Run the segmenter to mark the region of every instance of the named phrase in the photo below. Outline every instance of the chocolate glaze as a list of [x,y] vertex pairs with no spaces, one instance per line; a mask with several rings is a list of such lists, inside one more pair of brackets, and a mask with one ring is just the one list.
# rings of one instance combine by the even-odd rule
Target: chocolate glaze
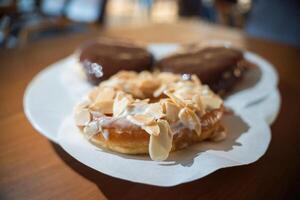
[[236,82],[242,75],[246,68],[247,64],[244,59],[242,51],[233,48],[219,47],[207,47],[201,49],[193,50],[182,53],[172,55],[165,58],[159,61],[156,66],[162,71],[166,71],[175,73],[188,74],[196,74],[204,84],[208,84],[214,92],[222,93],[231,89]]
[[[80,61],[86,74],[89,81],[93,84],[98,84],[99,82],[108,78],[112,75],[121,70],[129,70],[138,71],[148,70],[151,68],[153,59],[151,54],[145,49],[137,45],[121,41],[114,40],[110,39],[100,39],[102,40],[89,42],[83,45],[80,49]],[[94,74],[90,72],[89,68],[88,63],[96,63],[102,66],[103,73],[103,77],[98,77]]]

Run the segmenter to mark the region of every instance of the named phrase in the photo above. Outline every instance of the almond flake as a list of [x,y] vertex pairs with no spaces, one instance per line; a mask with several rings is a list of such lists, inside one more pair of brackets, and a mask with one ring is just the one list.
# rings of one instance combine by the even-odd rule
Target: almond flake
[[168,72],[163,72],[159,73],[157,77],[164,83],[173,83],[177,81],[178,80],[180,80],[180,75],[176,75],[172,73]]
[[93,121],[91,122],[86,126],[84,127],[83,132],[88,136],[92,136],[98,133],[101,129],[99,128],[102,128],[98,126],[98,122],[97,121]]
[[191,100],[195,93],[194,94],[193,90],[185,88],[180,88],[182,89],[177,89],[175,93],[173,94],[175,95],[179,98],[183,100]]
[[162,84],[159,88],[154,91],[153,95],[154,97],[158,97],[162,95],[165,90],[167,89],[167,85],[166,84]]
[[209,108],[212,109],[216,109],[220,108],[223,102],[217,95],[210,95],[206,96],[201,96],[201,99],[204,105]]
[[144,98],[145,96],[143,92],[138,88],[137,84],[125,84],[123,88],[126,93],[129,93],[133,95],[134,97],[139,98]]
[[145,113],[149,115],[154,117],[155,119],[159,119],[165,116],[165,113],[164,115],[162,107],[160,103],[151,103],[153,104],[149,104],[145,111]]
[[208,86],[207,85],[203,85],[201,91],[201,95],[209,95],[211,92]]
[[113,112],[113,102],[112,100],[110,101],[102,101],[94,102],[90,107],[91,110],[100,112],[104,114],[112,114]]
[[140,81],[139,82],[139,88],[144,91],[147,90],[145,91],[150,91],[148,90],[152,91],[156,89],[159,85],[157,81],[153,80],[153,78],[151,79],[143,79]]
[[153,124],[154,120],[154,118],[153,117],[148,115],[137,114],[133,116],[132,115],[128,115],[127,118],[130,122],[136,125],[141,126],[145,126]]
[[172,148],[173,134],[171,134],[169,125],[167,121],[165,120],[160,120],[159,119],[158,124],[160,131],[159,135],[150,135],[149,148],[149,153],[152,160],[161,161],[167,159]]
[[75,124],[79,126],[83,126],[87,125],[90,121],[91,119],[91,115],[88,109],[79,109],[75,111]]
[[147,99],[143,100],[134,100],[136,101],[132,103],[128,106],[128,110],[130,114],[138,114],[145,113],[145,111],[148,106],[148,102],[144,100],[149,100]]
[[178,119],[178,115],[180,108],[175,104],[173,102],[165,101],[164,104],[166,116],[166,119],[170,122],[176,122]]
[[139,78],[146,79],[152,79],[153,77],[152,73],[148,71],[143,71],[139,73]]
[[126,109],[130,104],[133,101],[131,97],[121,92],[118,92],[114,100],[113,107],[113,116],[116,117],[120,116]]
[[185,107],[185,103],[179,98],[169,91],[164,91],[164,94],[168,96],[172,101],[180,107]]
[[88,100],[86,100],[80,103],[75,107],[78,109],[82,109],[87,108],[90,104],[91,102]]
[[197,85],[201,85],[201,82],[199,78],[197,78],[199,77],[193,74],[191,77],[193,82]]
[[194,95],[192,99],[194,103],[195,107],[197,110],[198,111],[200,112],[201,116],[203,115],[205,111],[204,108],[203,101],[202,103],[201,96],[199,94],[195,94],[197,95]]
[[99,92],[100,91],[98,87],[94,87],[96,88],[93,88],[89,94],[89,98],[91,101],[95,101],[96,98]]
[[198,136],[200,136],[201,132],[201,126],[200,121],[197,115],[191,110],[187,108],[182,108],[184,109],[181,109],[178,115],[178,116],[180,120],[183,124],[183,125],[187,127],[191,130],[195,130]]
[[160,134],[160,129],[157,123],[156,123],[149,125],[140,127],[148,133],[148,134],[152,135],[156,135],[156,136]]
[[148,104],[150,100],[151,99],[141,99],[143,100],[139,99],[135,99],[133,102],[132,101],[130,105],[133,106],[143,106],[148,105]]
[[137,73],[133,71],[121,71],[119,72],[112,77],[114,78],[123,79],[125,80],[132,79],[137,77]]
[[95,100],[96,102],[101,101],[108,101],[113,100],[114,96],[115,96],[115,92],[114,89],[107,87],[104,88],[99,91],[97,96]]

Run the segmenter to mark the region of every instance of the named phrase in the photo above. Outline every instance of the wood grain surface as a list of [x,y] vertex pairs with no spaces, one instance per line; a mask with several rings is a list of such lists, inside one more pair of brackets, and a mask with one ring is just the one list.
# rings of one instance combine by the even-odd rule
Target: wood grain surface
[[[29,44],[20,49],[6,50],[0,50],[0,182],[0,199],[103,199],[295,199],[299,199],[300,185],[299,181],[300,145],[299,135],[300,113],[299,99],[300,95],[300,48],[285,45],[267,41],[250,38],[239,31],[210,25],[202,22],[188,21],[183,21],[176,24],[153,24],[125,27],[106,28],[95,32],[44,40],[33,44]],[[272,141],[265,155],[253,164],[237,167],[222,169],[197,181],[168,188],[158,187],[134,183],[110,177],[95,171],[85,166],[68,155],[62,149],[39,134],[28,122],[23,112],[22,104],[25,87],[37,73],[48,65],[72,53],[78,45],[84,41],[100,36],[107,36],[125,38],[146,43],[153,42],[177,42],[184,43],[204,41],[210,39],[227,40],[238,46],[255,52],[270,61],[277,68],[280,78],[279,88],[282,96],[282,104],[280,113],[272,128]]]

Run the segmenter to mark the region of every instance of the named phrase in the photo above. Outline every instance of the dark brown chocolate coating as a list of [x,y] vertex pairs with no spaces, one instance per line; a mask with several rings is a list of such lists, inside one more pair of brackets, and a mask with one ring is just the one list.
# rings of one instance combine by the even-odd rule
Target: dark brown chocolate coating
[[156,66],[162,71],[184,74],[196,74],[204,84],[208,84],[215,92],[221,92],[230,90],[236,82],[242,75],[244,71],[244,59],[242,51],[233,48],[219,47],[207,47],[201,49],[190,51],[183,53],[175,54],[167,57],[159,61]]
[[[108,78],[116,73],[121,70],[131,70],[139,72],[139,71],[148,70],[151,68],[153,59],[151,54],[145,49],[139,46],[121,41],[109,39],[104,39],[97,41],[89,42],[83,45],[80,49],[80,61],[84,69],[88,79],[92,84],[98,84],[99,82]],[[96,77],[95,74],[89,72],[88,62],[92,63],[96,63],[102,66],[103,70],[103,77]]]

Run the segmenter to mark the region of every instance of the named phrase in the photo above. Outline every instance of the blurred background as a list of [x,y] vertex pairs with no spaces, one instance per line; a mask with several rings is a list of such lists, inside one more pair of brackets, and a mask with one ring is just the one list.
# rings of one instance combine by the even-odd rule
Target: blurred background
[[87,32],[114,26],[121,26],[150,23],[175,23],[182,19],[189,19],[198,20],[242,30],[247,34],[253,37],[257,37],[297,46],[300,46],[300,0],[0,0],[0,48],[17,48],[27,44],[53,37],[78,33]]

